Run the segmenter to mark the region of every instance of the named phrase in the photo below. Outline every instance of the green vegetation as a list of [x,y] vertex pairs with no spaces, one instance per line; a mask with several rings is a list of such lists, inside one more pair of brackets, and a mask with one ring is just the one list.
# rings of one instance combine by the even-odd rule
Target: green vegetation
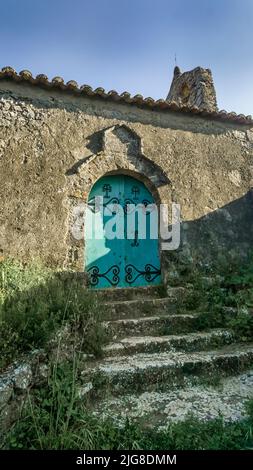
[[[36,386],[29,394],[20,416],[5,436],[2,447],[6,449],[142,449],[155,450],[208,449],[253,449],[253,400],[248,402],[247,415],[243,421],[232,423],[224,423],[222,417],[204,422],[190,416],[183,422],[171,424],[162,431],[148,429],[128,420],[122,428],[109,420],[91,414],[92,403],[88,399],[80,398],[80,366],[78,357],[76,353],[72,361],[60,361],[49,366],[50,372],[44,383]],[[66,325],[81,338],[82,351],[99,355],[105,336],[101,326],[98,306],[95,297],[70,276],[65,277],[37,264],[26,266],[14,261],[1,261],[0,266],[0,328],[1,344],[0,367],[4,367],[22,354],[39,347],[47,348],[49,340],[56,337],[56,332]],[[205,329],[211,327],[228,327],[233,329],[238,339],[247,341],[253,337],[253,257],[244,267],[235,267],[221,276],[214,277],[211,283],[200,273],[195,271],[187,279],[193,286],[192,292],[181,305],[186,309],[199,309],[198,329]]]
[[127,450],[136,449],[159,450],[204,449],[245,449],[253,447],[253,400],[248,403],[248,415],[243,421],[232,423],[224,423],[222,418],[202,422],[190,415],[186,421],[172,424],[162,431],[148,430],[128,420],[123,427],[118,427],[110,419],[104,420],[91,415],[88,404],[80,400],[76,383],[77,368],[77,361],[72,364],[53,365],[51,369],[51,373],[47,385],[37,389],[29,399],[21,414],[20,418],[10,430],[3,444],[4,449],[84,449],[88,450],[109,449],[122,449]]
[[70,324],[70,328],[82,332],[83,351],[99,355],[104,338],[99,316],[99,311],[96,300],[93,295],[82,287],[78,281],[70,277],[70,279],[45,268],[37,263],[25,267],[20,263],[8,260],[0,262],[0,330],[1,344],[0,369],[4,367],[19,356],[36,348],[44,347],[58,329],[66,324]]
[[226,327],[233,330],[238,340],[243,341],[248,341],[252,339],[253,335],[253,254],[243,266],[239,265],[230,266],[227,270],[223,272],[223,276],[213,273],[210,278],[203,277],[203,273],[194,269],[190,276],[189,272],[187,281],[190,281],[193,287],[192,292],[183,302],[183,307],[192,310],[199,310],[200,314],[197,321],[197,326],[200,330],[215,327]]

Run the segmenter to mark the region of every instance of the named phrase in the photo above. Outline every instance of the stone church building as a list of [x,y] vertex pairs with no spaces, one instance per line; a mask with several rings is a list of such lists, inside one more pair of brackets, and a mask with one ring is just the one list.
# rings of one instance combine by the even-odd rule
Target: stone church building
[[[139,95],[132,96],[127,91],[119,95],[116,91],[105,92],[103,88],[93,89],[86,85],[80,86],[74,81],[65,82],[60,76],[50,80],[44,75],[33,76],[29,71],[16,72],[10,67],[4,67],[0,73],[0,258],[12,257],[25,261],[37,259],[54,268],[80,273],[88,272],[91,284],[95,287],[124,287],[152,285],[170,281],[175,261],[187,260],[205,267],[220,263],[229,263],[235,259],[247,257],[252,247],[253,231],[253,120],[250,116],[218,110],[215,90],[210,70],[198,67],[183,74],[177,66],[167,98],[156,101]],[[102,240],[85,243],[85,236],[74,236],[78,229],[81,235],[85,230],[83,213],[87,202],[91,204],[96,195],[103,195],[105,201],[119,202],[123,207],[126,201],[165,204],[170,208],[174,202],[181,205],[181,233],[180,244],[175,251],[161,251],[161,240],[140,240],[136,231],[134,238],[128,241],[111,240],[109,244]]]

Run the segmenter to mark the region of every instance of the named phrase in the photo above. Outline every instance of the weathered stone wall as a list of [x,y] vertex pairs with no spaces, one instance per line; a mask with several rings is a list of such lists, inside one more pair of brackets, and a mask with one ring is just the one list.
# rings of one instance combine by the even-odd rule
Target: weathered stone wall
[[71,228],[80,214],[76,214],[77,206],[86,201],[90,190],[95,181],[106,173],[118,171],[136,175],[156,192],[158,200],[169,203],[173,201],[181,204],[182,228],[182,246],[189,255],[195,254],[204,260],[217,255],[217,250],[228,255],[233,252],[244,255],[249,251],[253,236],[251,191],[253,172],[253,131],[250,126],[212,120],[189,114],[141,109],[136,106],[106,101],[54,90],[48,90],[2,79],[0,88],[0,256],[10,256],[24,260],[39,258],[48,265],[83,271],[84,241],[72,238]]
[[186,105],[190,107],[196,107],[200,109],[211,111],[216,111],[217,107],[216,94],[213,82],[211,70],[198,67],[190,71],[182,73],[179,68],[175,66],[173,79],[167,99],[169,101],[173,101],[180,105]]

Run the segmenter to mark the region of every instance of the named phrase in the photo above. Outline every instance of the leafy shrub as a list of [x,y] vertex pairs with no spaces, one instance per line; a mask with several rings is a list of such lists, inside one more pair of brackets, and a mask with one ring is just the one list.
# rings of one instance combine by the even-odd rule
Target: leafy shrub
[[28,290],[36,286],[43,285],[47,283],[51,279],[54,277],[54,272],[46,268],[39,262],[35,262],[31,263],[27,266],[22,264],[21,262],[10,259],[5,259],[7,260],[0,261],[0,303],[3,303],[7,297],[17,294],[19,292],[23,292]]
[[103,333],[99,318],[99,310],[94,295],[86,290],[73,278],[69,281],[46,269],[35,265],[24,267],[20,264],[8,261],[0,264],[1,283],[0,288],[1,295],[0,312],[0,324],[1,348],[0,367],[3,367],[20,354],[25,353],[35,348],[43,347],[52,336],[56,329],[68,322],[73,329],[82,330],[84,351],[99,354],[103,340]]
[[225,282],[227,286],[232,287],[236,290],[246,288],[253,288],[253,252],[249,257],[248,261],[243,265],[239,265],[234,271],[227,276]]
[[[253,333],[253,315],[251,310],[253,306],[253,270],[252,257],[244,266],[230,267],[223,280],[217,282],[209,288],[203,289],[203,286],[198,290],[202,305],[204,306],[203,311],[199,316],[197,320],[197,327],[201,330],[206,328],[219,327],[227,327],[233,330],[238,339],[244,341],[251,340]],[[233,307],[234,311],[229,314],[223,307]]]
[[253,335],[253,314],[249,312],[246,310],[241,309],[234,318],[231,318],[228,322],[228,326],[232,328],[240,340],[245,341],[252,339]]
[[182,305],[188,310],[193,310],[198,309],[201,305],[201,301],[203,300],[198,291],[194,290],[190,291],[192,292],[189,292],[185,299],[183,300]]

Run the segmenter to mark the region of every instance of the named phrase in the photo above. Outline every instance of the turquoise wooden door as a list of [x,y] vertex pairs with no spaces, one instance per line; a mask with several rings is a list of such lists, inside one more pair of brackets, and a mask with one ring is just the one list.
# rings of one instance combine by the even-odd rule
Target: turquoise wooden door
[[[156,231],[153,226],[157,222],[156,218],[152,218],[150,211],[142,210],[140,216],[135,210],[135,206],[139,204],[149,205],[155,203],[152,195],[142,182],[125,175],[111,175],[104,177],[97,181],[90,192],[88,204],[89,208],[86,218],[85,266],[89,276],[90,286],[94,288],[123,287],[133,287],[161,284],[161,276],[158,237],[153,238]],[[115,215],[117,211],[117,230],[115,238],[107,238],[106,227],[116,221]],[[99,196],[103,196],[103,211],[95,209],[95,199]],[[98,238],[96,235],[99,221],[102,228],[102,233]],[[118,204],[122,208],[120,212],[117,208]],[[90,233],[87,238],[87,229]],[[116,230],[116,224],[112,227]],[[119,230],[123,229],[123,235]],[[153,231],[150,230],[152,224]]]

